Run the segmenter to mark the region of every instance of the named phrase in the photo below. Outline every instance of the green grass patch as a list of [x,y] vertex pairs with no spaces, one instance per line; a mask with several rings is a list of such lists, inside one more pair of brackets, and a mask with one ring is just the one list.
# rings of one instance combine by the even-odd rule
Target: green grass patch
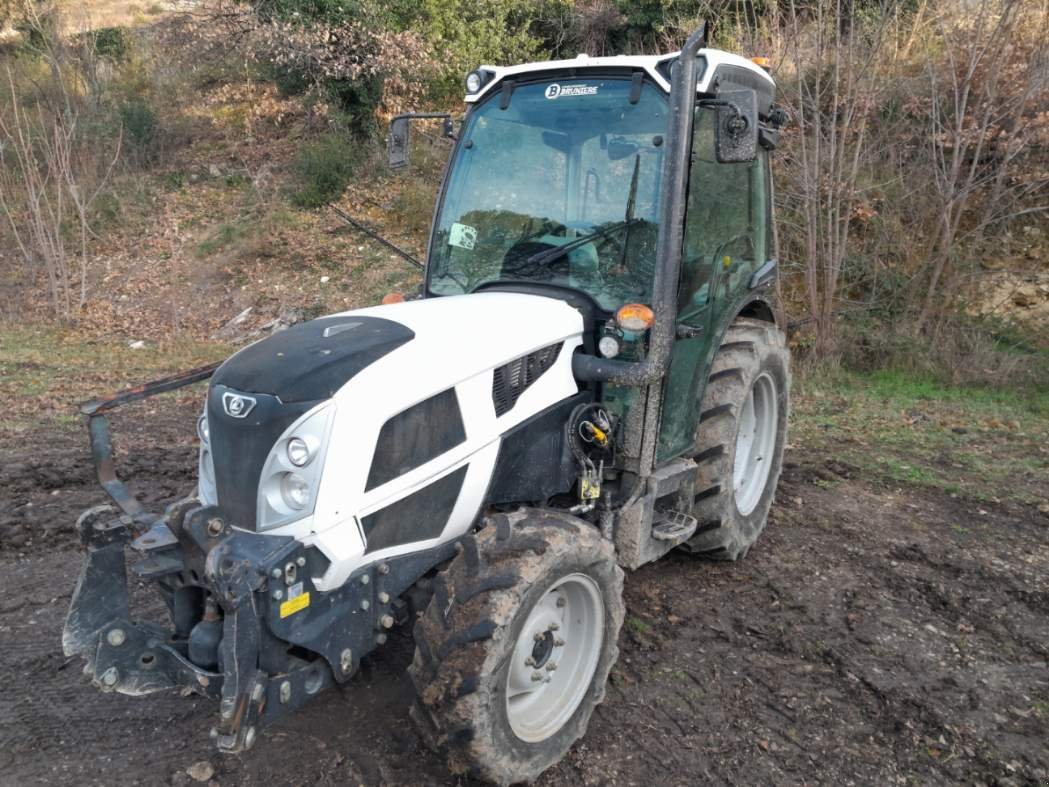
[[1,431],[5,433],[18,433],[44,421],[62,428],[82,428],[76,408],[79,403],[91,398],[209,363],[226,357],[231,351],[227,345],[176,338],[134,349],[125,341],[93,339],[52,327],[16,325],[0,322],[0,393],[11,405]]
[[953,386],[919,375],[890,370],[861,374],[837,370],[801,375],[796,383],[791,441],[859,467],[868,475],[906,484],[940,489],[950,494],[984,500],[1015,500],[1038,503],[1046,501],[1049,488],[1049,390],[1037,388]]

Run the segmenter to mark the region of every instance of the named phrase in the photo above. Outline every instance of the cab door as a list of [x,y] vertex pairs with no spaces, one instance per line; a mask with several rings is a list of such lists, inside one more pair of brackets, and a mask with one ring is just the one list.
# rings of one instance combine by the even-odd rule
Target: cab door
[[706,368],[713,356],[719,336],[714,335],[756,269],[766,260],[769,241],[769,221],[767,159],[763,150],[754,162],[718,163],[715,153],[715,110],[700,107],[695,112],[677,310],[677,336],[667,377],[664,383],[657,463],[689,452],[693,447]]

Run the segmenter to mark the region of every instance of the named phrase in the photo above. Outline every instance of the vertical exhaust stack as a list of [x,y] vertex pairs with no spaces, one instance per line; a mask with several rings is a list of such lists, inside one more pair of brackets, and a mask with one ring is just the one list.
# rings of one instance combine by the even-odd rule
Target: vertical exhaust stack
[[709,24],[705,23],[692,33],[681,50],[671,72],[670,116],[667,132],[667,153],[662,177],[660,226],[657,244],[657,261],[653,290],[652,307],[657,319],[651,331],[647,357],[641,362],[626,362],[579,354],[573,358],[573,372],[579,380],[608,382],[629,385],[646,385],[662,378],[668,365],[674,341],[675,304],[681,261],[685,204],[683,197],[689,169],[688,164],[691,146],[690,129],[695,108],[698,73],[697,55],[708,39]]

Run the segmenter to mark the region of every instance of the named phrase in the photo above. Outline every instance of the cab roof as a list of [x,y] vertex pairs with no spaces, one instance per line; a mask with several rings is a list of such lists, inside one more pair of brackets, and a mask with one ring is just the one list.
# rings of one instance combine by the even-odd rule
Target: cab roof
[[[666,93],[670,90],[669,67],[678,56],[677,52],[660,55],[591,57],[585,54],[569,59],[528,63],[511,66],[482,66],[476,70],[487,73],[488,77],[480,91],[464,97],[467,104],[475,103],[488,94],[504,79],[526,74],[531,75],[546,72],[597,70],[642,70]],[[726,81],[736,84],[742,83],[757,89],[771,100],[775,87],[774,81],[766,71],[750,60],[739,55],[715,49],[705,48],[699,50],[697,57],[704,59],[705,66],[697,82],[697,93],[717,93],[719,84]]]

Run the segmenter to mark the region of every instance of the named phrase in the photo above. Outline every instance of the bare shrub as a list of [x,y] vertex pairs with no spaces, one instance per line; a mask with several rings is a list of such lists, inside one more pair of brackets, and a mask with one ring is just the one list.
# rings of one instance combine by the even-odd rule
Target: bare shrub
[[27,104],[11,66],[6,67],[6,105],[0,109],[0,209],[6,217],[10,233],[27,269],[42,268],[47,277],[52,308],[57,315],[70,319],[87,299],[90,223],[93,205],[105,188],[120,154],[122,135],[118,129],[107,144],[87,133],[88,100],[80,81],[81,72],[72,61],[69,50],[57,36],[56,27],[39,16],[36,7],[27,3],[22,11],[40,33],[37,53],[49,79],[40,84],[31,104]]
[[782,55],[786,79],[781,79],[781,99],[791,116],[792,127],[787,131],[780,166],[789,170],[782,202],[791,209],[783,216],[802,262],[805,300],[815,332],[815,353],[825,355],[834,349],[836,314],[840,307],[842,277],[850,258],[853,221],[862,204],[861,177],[870,162],[870,124],[886,86],[893,53],[889,45],[889,6],[877,6],[871,17],[861,22],[840,0],[814,0],[803,7],[789,0],[782,20],[775,25],[785,37]]
[[1049,142],[1049,112],[1045,111],[1049,93],[1049,5],[1045,1],[979,0],[966,14],[936,19],[936,46],[930,46],[925,54],[929,102],[926,131],[926,170],[931,177],[931,192],[936,208],[935,227],[929,234],[928,267],[918,324],[925,324],[948,298],[944,295],[957,288],[959,263],[967,250],[977,250],[990,229],[1001,230],[1010,220],[1025,214],[1048,212],[1049,172],[1044,159],[1033,154]]

